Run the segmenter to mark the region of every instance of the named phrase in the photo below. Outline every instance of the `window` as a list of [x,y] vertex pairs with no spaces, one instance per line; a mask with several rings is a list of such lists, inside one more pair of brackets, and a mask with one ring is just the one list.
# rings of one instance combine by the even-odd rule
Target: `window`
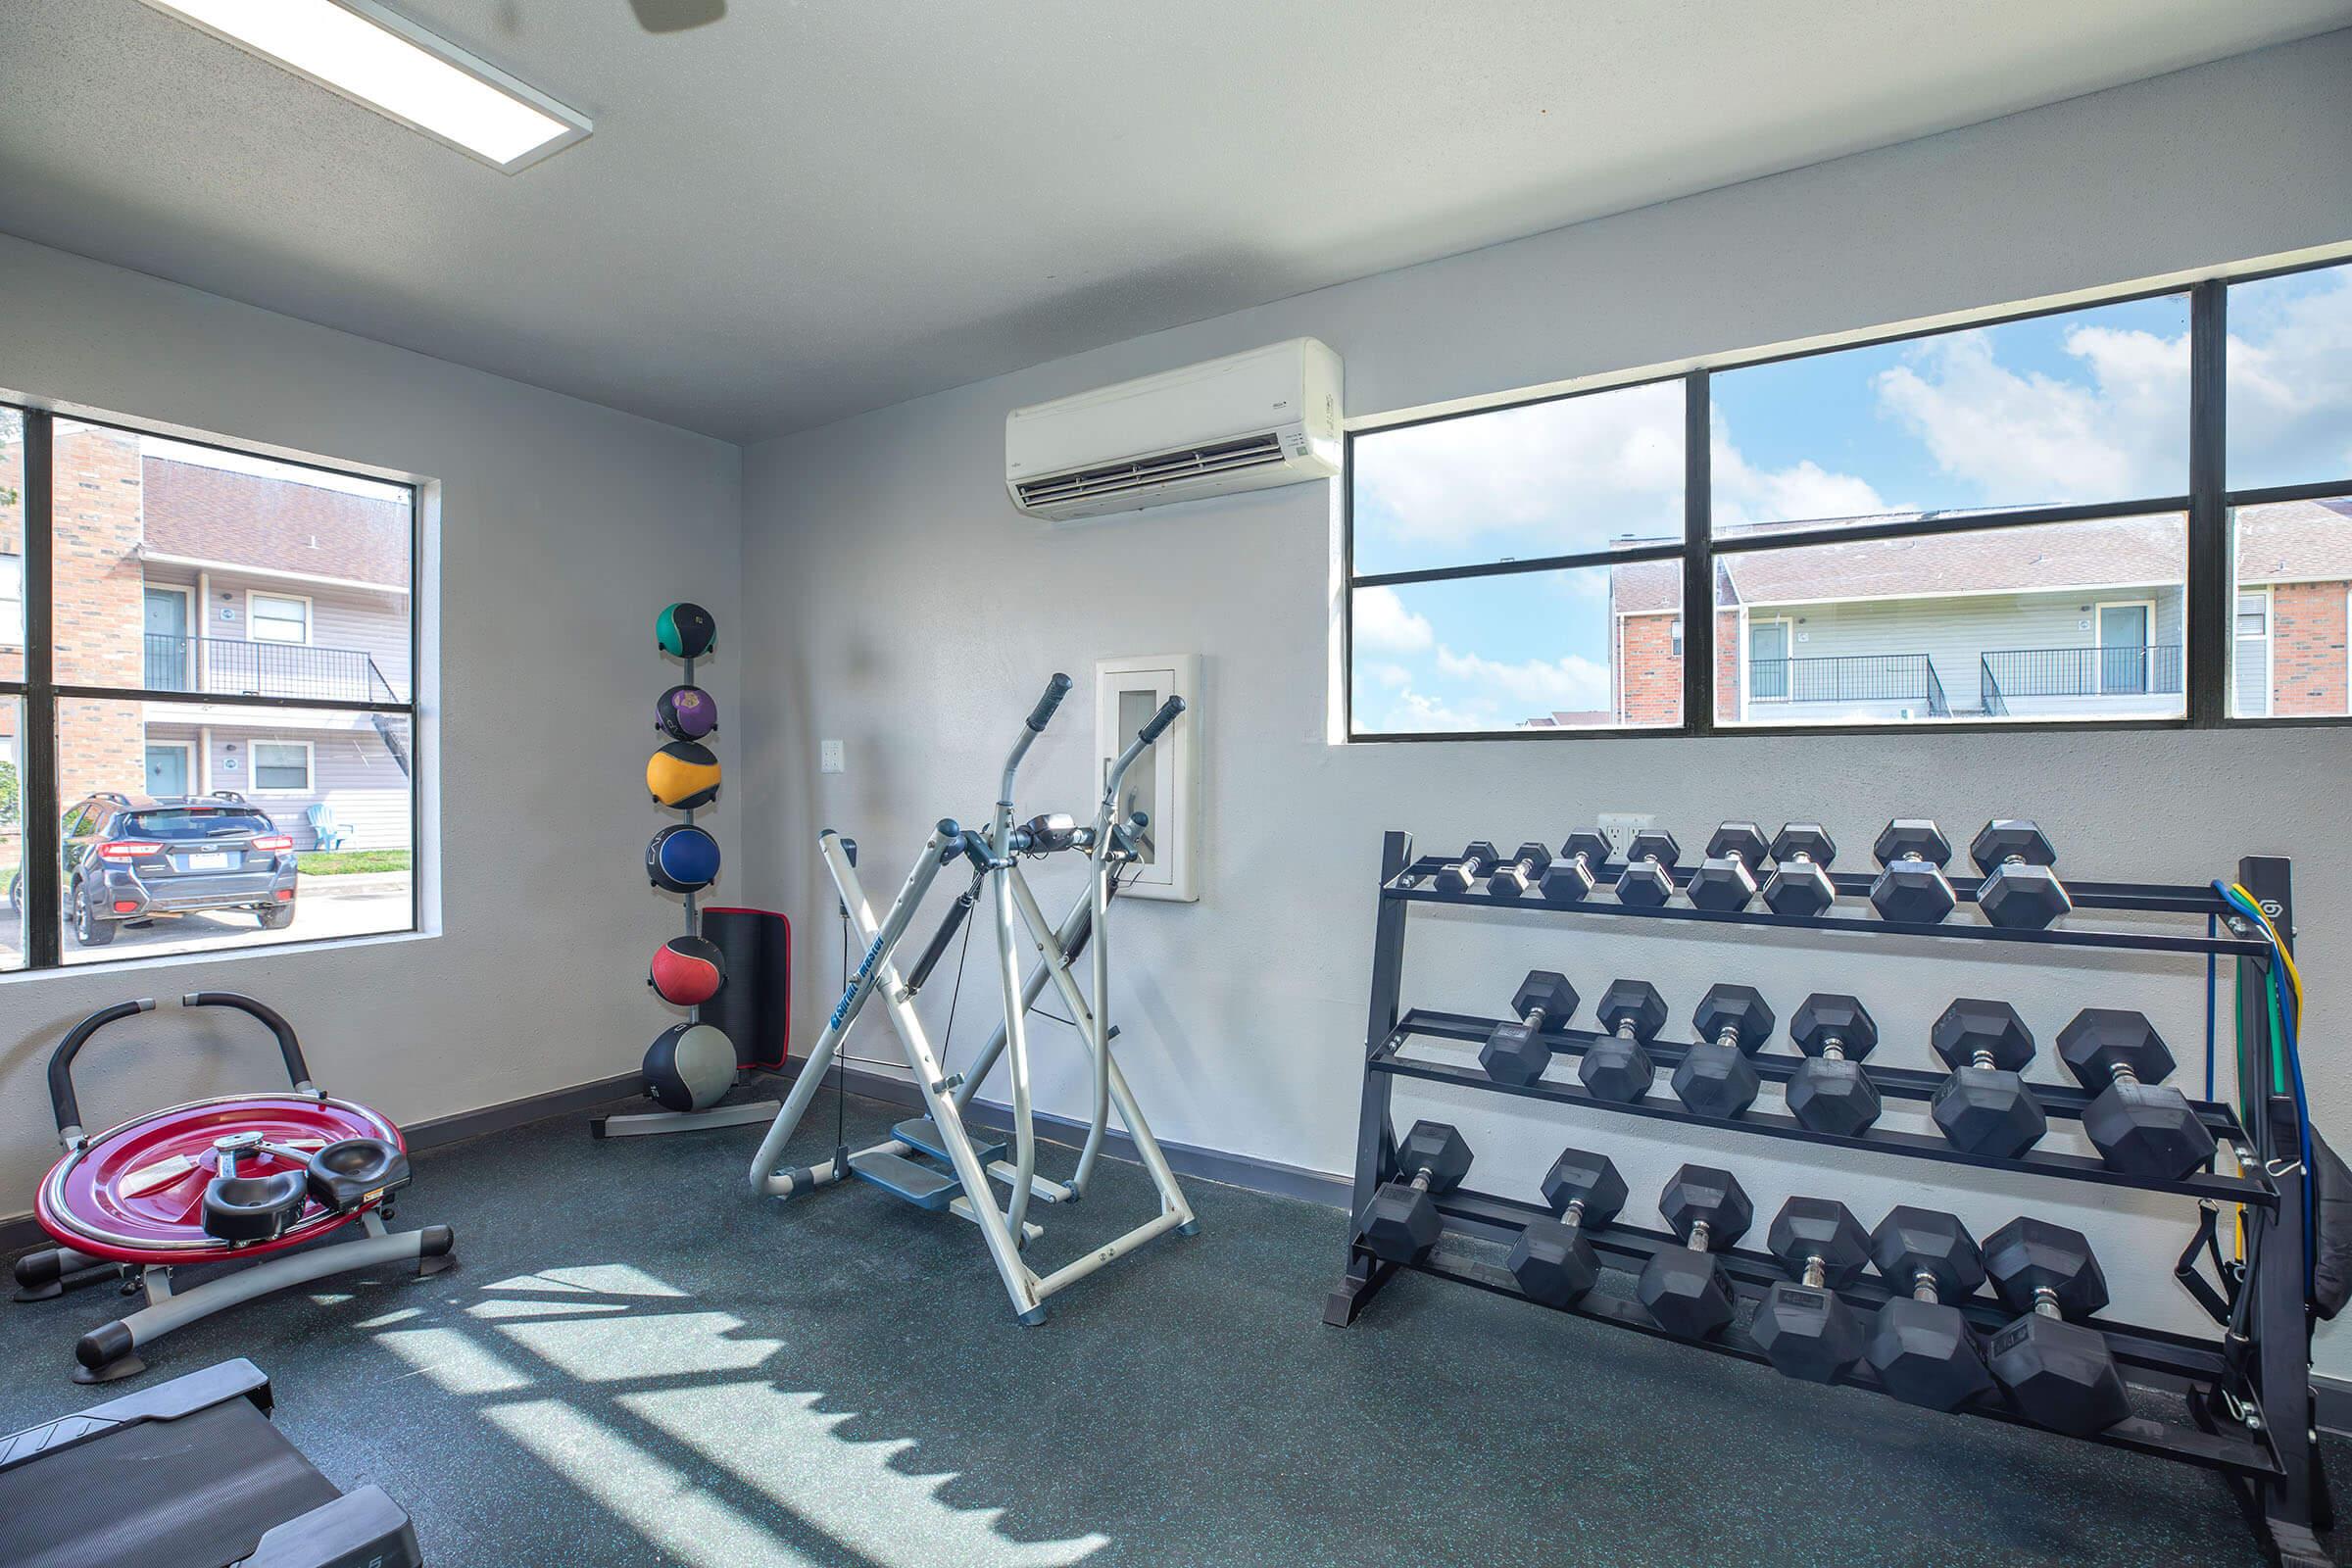
[[24,642],[24,562],[21,554],[0,554],[0,644],[22,649]]
[[250,636],[253,641],[291,644],[308,644],[311,640],[310,623],[311,602],[306,599],[260,593],[249,594]]
[[[1349,440],[1348,712],[1351,740],[1460,733],[2048,723],[2194,723],[2352,715],[2352,265],[2337,264],[1691,371],[1663,380],[1355,432]],[[1711,594],[1710,613],[1690,618],[1685,595]],[[2198,587],[2229,554],[2230,582]]]
[[255,740],[252,745],[254,788],[264,793],[308,793],[312,788],[313,750],[310,743]]
[[35,410],[0,409],[0,616],[21,615],[29,662],[0,663],[0,842],[10,862],[13,921],[0,927],[0,966],[42,968],[414,929],[416,833],[414,579],[418,501],[412,486]]

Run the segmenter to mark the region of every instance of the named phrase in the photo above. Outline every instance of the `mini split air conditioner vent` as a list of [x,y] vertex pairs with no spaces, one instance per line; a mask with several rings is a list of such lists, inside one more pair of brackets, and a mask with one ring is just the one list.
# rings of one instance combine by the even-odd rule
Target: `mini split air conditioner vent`
[[1246,490],[1331,477],[1339,471],[1342,419],[1341,366],[1336,354],[1313,338],[1294,340],[1013,412],[1006,421],[1006,484],[1015,506],[1031,514],[1058,519],[1082,517]]

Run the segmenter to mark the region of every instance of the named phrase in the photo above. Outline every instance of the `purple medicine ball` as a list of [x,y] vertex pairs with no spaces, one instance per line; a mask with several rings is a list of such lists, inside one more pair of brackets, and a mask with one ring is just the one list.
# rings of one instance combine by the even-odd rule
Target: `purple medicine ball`
[[677,740],[699,740],[711,732],[717,724],[717,710],[715,702],[709,693],[690,685],[677,685],[665,691],[658,701],[657,725],[662,732]]

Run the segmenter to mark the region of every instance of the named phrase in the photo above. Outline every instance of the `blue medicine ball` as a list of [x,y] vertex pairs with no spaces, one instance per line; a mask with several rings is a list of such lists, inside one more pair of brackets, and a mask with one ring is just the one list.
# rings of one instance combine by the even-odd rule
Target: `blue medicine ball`
[[689,824],[672,824],[662,829],[649,844],[646,857],[648,875],[655,886],[673,892],[692,893],[707,887],[719,874],[720,851],[714,839],[705,829]]

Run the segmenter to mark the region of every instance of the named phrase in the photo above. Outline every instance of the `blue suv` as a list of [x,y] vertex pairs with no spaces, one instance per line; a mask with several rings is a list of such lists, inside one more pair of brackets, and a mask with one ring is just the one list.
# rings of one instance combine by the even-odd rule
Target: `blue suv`
[[293,923],[298,861],[291,837],[240,795],[226,791],[201,796],[156,798],[105,792],[86,797],[62,819],[61,844],[65,918],[82,947],[111,944],[122,926],[193,912],[238,910],[254,913],[265,930],[279,930]]

